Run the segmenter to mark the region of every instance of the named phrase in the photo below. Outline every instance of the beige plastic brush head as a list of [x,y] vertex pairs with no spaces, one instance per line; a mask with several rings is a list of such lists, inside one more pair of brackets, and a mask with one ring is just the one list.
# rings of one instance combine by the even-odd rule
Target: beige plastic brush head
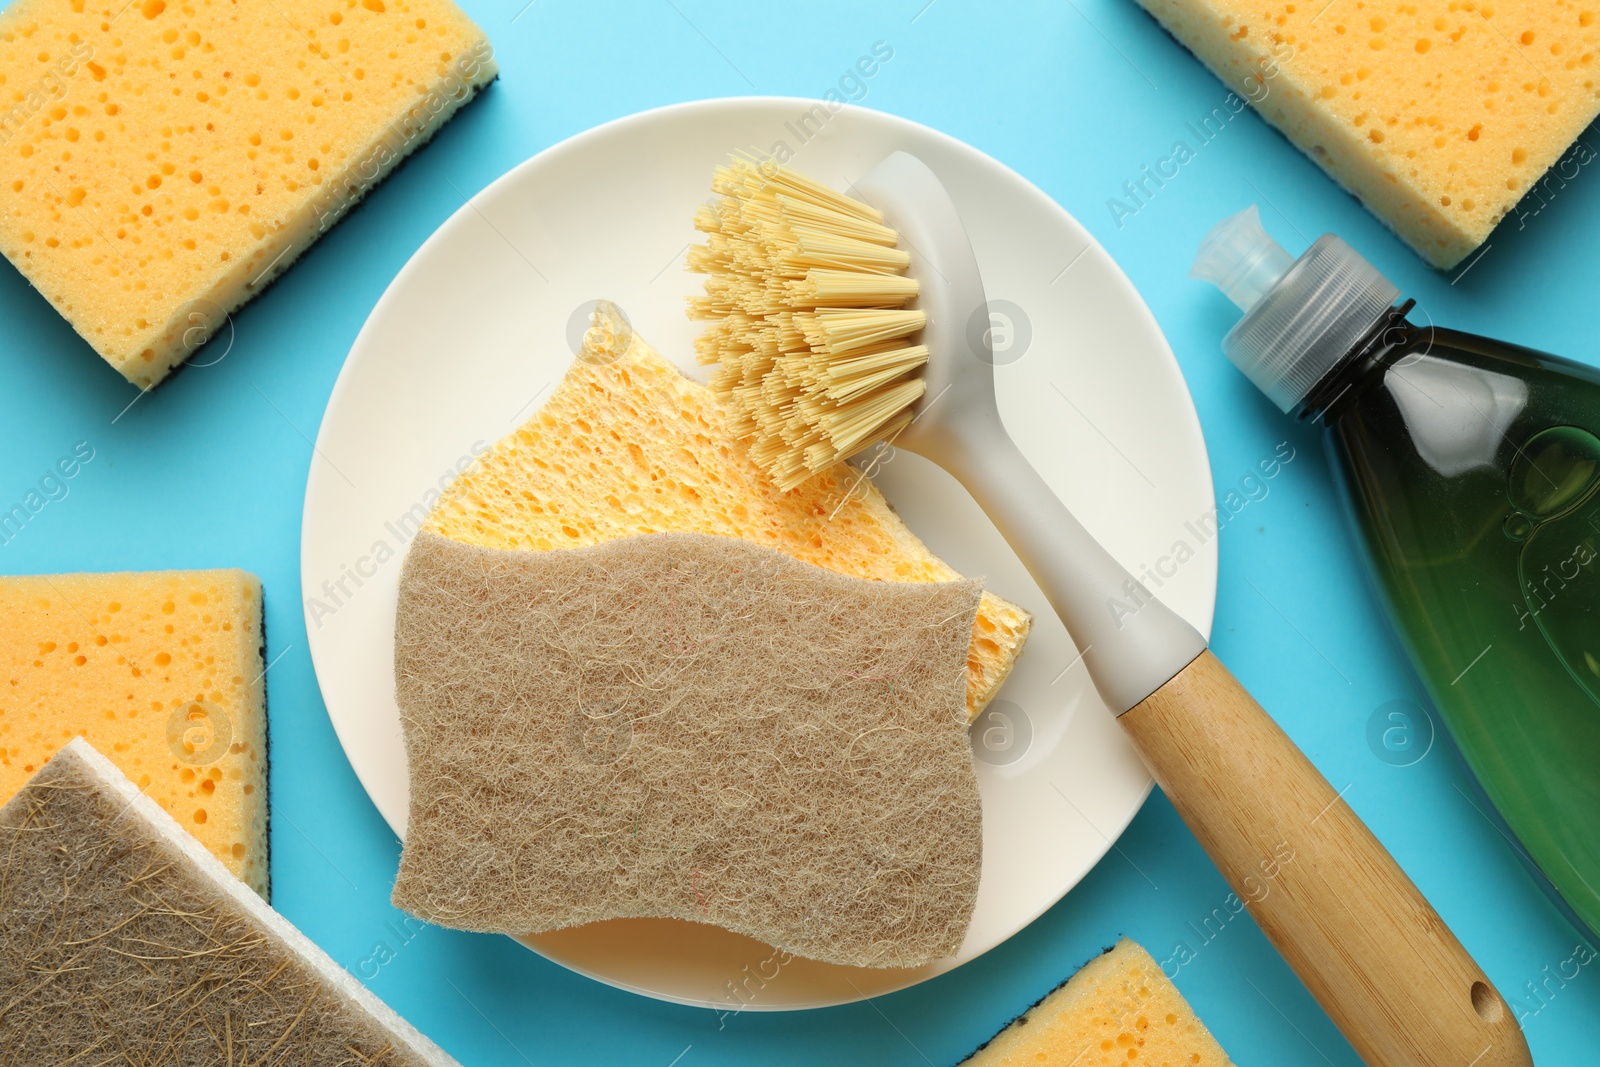
[[689,269],[706,274],[705,295],[690,299],[690,317],[710,323],[697,340],[699,362],[718,366],[711,383],[732,410],[731,426],[753,456],[785,490],[905,427],[927,387],[919,372],[928,359],[928,349],[910,339],[927,325],[927,314],[910,306],[921,292],[917,279],[906,275],[912,260],[878,210],[774,162],[757,163],[738,157],[717,171],[713,184],[721,202],[701,208],[695,222],[708,241],[690,250]]
[[[716,174],[719,203],[700,210],[696,222],[709,239],[690,253],[690,268],[707,274],[705,296],[691,300],[691,316],[711,323],[697,341],[701,362],[718,365],[712,384],[731,408],[730,426],[781,487],[794,487],[824,467],[884,439],[931,460],[959,480],[1007,539],[1071,634],[1103,696],[1118,714],[1136,705],[1195,658],[1206,646],[1198,632],[1156,600],[1082,527],[1011,441],[998,414],[988,331],[967,328],[988,306],[976,258],[954,201],[934,170],[907,152],[893,152],[855,183],[856,200],[774,163],[737,159]],[[1129,616],[1124,598],[1140,606]]]

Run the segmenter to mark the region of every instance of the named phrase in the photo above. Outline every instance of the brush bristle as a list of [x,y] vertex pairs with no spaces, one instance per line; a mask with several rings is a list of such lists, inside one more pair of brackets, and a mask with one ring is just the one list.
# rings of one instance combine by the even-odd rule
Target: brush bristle
[[717,367],[710,384],[730,409],[729,425],[754,458],[786,490],[880,440],[892,438],[912,420],[910,409],[926,390],[919,371],[929,352],[907,340],[925,326],[925,313],[905,307],[918,296],[917,280],[906,276],[910,256],[897,247],[898,236],[875,209],[778,164],[737,159],[717,170],[712,186],[722,199],[697,211],[695,226],[709,238],[689,251],[689,269],[707,275],[704,296],[690,298],[690,317],[710,323],[696,340],[698,361]]

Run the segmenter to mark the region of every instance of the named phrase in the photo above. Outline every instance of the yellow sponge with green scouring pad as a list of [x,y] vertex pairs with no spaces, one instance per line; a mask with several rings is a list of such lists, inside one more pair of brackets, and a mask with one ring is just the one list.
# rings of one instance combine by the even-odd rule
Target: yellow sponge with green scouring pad
[[1029,1009],[966,1060],[961,1067],[1135,1067],[1231,1067],[1231,1061],[1158,964],[1140,945],[1126,939],[1084,966],[1072,978]]
[[423,143],[497,72],[488,40],[451,0],[280,0],[250,5],[220,0],[16,0],[0,14],[0,250],[111,365],[141,389],[155,385],[226,322],[226,315],[255,296],[406,155]]

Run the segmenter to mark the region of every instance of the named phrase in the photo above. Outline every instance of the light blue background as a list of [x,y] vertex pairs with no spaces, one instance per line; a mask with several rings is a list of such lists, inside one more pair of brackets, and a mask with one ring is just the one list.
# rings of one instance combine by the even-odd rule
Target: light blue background
[[1324,231],[1340,232],[1440,322],[1594,360],[1600,175],[1584,171],[1520,232],[1513,221],[1459,283],[1428,268],[1252,112],[1239,115],[1136,215],[1116,226],[1105,202],[1160,158],[1226,95],[1222,86],[1129,0],[984,5],[968,0],[802,5],[650,0],[627,4],[465,0],[496,45],[503,78],[236,321],[236,346],[220,365],[189,369],[112,421],[135,396],[10,268],[0,268],[0,502],[17,500],[77,441],[91,442],[97,457],[0,555],[3,573],[242,566],[265,581],[270,656],[272,852],[275,905],[348,968],[359,971],[381,943],[393,954],[369,985],[467,1066],[606,1062],[689,1067],[719,1063],[954,1063],[1100,949],[1127,934],[1165,957],[1180,940],[1199,950],[1177,982],[1240,1065],[1357,1064],[1356,1057],[1246,916],[1204,945],[1196,928],[1229,891],[1162,795],[1154,794],[1115,850],[1061,903],[1012,941],[949,976],[876,1002],[817,1012],[732,1017],[645,1000],[574,976],[504,939],[404,925],[388,902],[399,846],[362,792],[332,732],[309,661],[298,587],[301,504],[312,446],[330,389],[359,327],[397,269],[468,194],[539,150],[608,119],[671,102],[749,93],[821,96],[878,40],[894,47],[863,103],[929,124],[989,152],[1042,187],[1094,232],[1144,295],[1176,351],[1198,406],[1220,492],[1288,437],[1302,454],[1223,536],[1215,648],[1386,844],[1516,1007],[1541,1067],[1593,1064],[1600,995],[1597,967],[1531,994],[1581,941],[1521,869],[1509,845],[1468,799],[1464,773],[1443,745],[1409,768],[1386,765],[1367,745],[1366,724],[1381,704],[1415,695],[1355,561],[1314,431],[1290,427],[1220,356],[1216,342],[1232,319],[1230,306],[1184,274],[1199,237],[1221,216],[1260,201],[1267,226],[1295,251]]

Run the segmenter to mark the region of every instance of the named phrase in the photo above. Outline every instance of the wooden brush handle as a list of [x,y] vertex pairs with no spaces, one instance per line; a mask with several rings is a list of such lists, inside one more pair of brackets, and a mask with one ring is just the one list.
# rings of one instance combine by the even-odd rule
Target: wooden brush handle
[[1267,936],[1370,1067],[1533,1067],[1527,1045],[1511,1010],[1454,935],[1356,814],[1222,664],[1207,650],[1158,690],[1120,717],[1155,778]]

